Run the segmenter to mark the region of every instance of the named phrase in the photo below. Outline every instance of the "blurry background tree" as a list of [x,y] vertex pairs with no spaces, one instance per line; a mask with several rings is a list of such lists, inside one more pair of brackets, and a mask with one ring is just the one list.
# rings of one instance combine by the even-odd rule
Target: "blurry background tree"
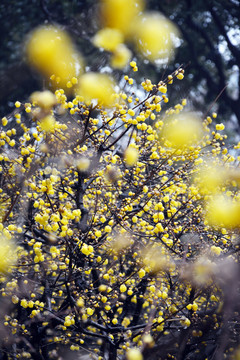
[[227,85],[226,89],[221,95],[221,101],[219,101],[219,111],[226,120],[230,119],[231,115],[235,115],[236,126],[240,124],[239,92],[240,84],[239,68],[240,60],[240,32],[239,28],[240,10],[240,3],[236,0],[217,0],[198,1],[186,0],[182,1],[170,0],[164,0],[160,2],[155,0],[150,0],[147,5],[160,11],[176,23],[181,30],[183,42],[175,59],[175,63],[179,63],[184,59],[191,62],[184,86],[188,89],[191,88],[191,97],[195,107],[200,107],[202,110],[202,104],[205,104],[205,109],[225,87]]
[[[239,70],[240,58],[239,41],[240,35],[239,27],[240,7],[238,0],[211,0],[194,2],[190,0],[179,1],[175,0],[148,0],[147,5],[148,10],[157,10],[161,12],[177,24],[182,34],[182,43],[177,52],[174,63],[167,65],[169,73],[185,60],[189,64],[185,82],[172,90],[178,98],[178,91],[190,98],[194,107],[205,112],[220,92],[222,99],[218,103],[220,113],[223,118],[232,124],[234,129],[238,129],[240,122],[239,92],[240,82]],[[94,0],[77,1],[55,0],[37,0],[33,1],[30,8],[27,0],[9,2],[5,0],[0,5],[0,23],[2,40],[0,47],[1,54],[0,71],[0,110],[2,115],[11,108],[11,102],[18,97],[20,100],[26,98],[36,86],[37,76],[33,77],[29,70],[22,60],[23,41],[27,33],[38,25],[47,22],[60,24],[69,32],[87,60],[88,66],[93,70],[98,70],[108,64],[109,54],[105,52],[101,52],[89,42],[100,26],[98,22],[99,14],[98,2]],[[154,81],[160,80],[163,75],[163,68],[139,59],[138,63],[141,70],[136,76],[149,77]],[[117,71],[115,75],[122,76],[121,72]],[[227,88],[223,90],[227,84]]]

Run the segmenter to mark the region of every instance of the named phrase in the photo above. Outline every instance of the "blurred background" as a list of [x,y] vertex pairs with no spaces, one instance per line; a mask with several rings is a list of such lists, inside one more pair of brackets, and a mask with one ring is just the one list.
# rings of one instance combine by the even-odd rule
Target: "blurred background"
[[[185,76],[184,81],[175,83],[169,90],[169,95],[174,102],[185,97],[190,101],[191,106],[205,114],[212,105],[211,111],[218,111],[218,119],[226,123],[228,131],[232,134],[239,134],[240,116],[240,101],[239,97],[240,79],[240,31],[239,27],[240,11],[240,2],[236,0],[200,0],[196,1],[188,0],[147,0],[146,5],[146,11],[159,11],[177,25],[181,35],[174,58],[166,64],[151,62],[144,58],[129,45],[129,47],[133,53],[133,59],[137,61],[139,71],[134,74],[134,78],[140,82],[145,78],[149,78],[154,82],[158,82],[181,65],[185,68]],[[76,46],[85,58],[87,70],[98,71],[105,69],[113,73],[118,82],[129,70],[128,66],[121,70],[111,70],[109,66],[110,53],[93,45],[92,38],[101,27],[101,23],[99,19],[99,1],[95,0],[25,0],[2,0],[0,4],[0,28],[2,40],[0,44],[0,112],[2,117],[13,110],[15,101],[26,101],[33,91],[46,88],[45,80],[30,68],[25,59],[25,45],[29,32],[39,25],[46,24],[52,24],[57,25],[68,32]],[[217,97],[217,102],[213,103]]]

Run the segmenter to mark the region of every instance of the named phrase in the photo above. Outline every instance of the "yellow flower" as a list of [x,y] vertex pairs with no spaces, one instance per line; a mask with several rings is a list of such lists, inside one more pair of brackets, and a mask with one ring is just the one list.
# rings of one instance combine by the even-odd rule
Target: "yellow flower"
[[83,96],[85,102],[90,102],[95,99],[100,104],[107,107],[113,105],[114,99],[113,97],[115,84],[111,77],[105,74],[91,72],[84,74],[80,77],[78,87],[76,91],[77,95]]
[[54,74],[58,80],[61,87],[66,87],[66,83],[72,79],[83,66],[83,62],[81,57],[75,50],[70,38],[65,32],[54,26],[42,26],[33,31],[27,44],[26,52],[29,63],[48,78]]
[[184,325],[188,327],[191,325],[191,322],[187,317],[184,321]]
[[121,69],[125,67],[128,64],[132,54],[130,50],[123,44],[120,44],[115,50],[111,58],[111,66],[115,68]]
[[136,21],[134,25],[135,37],[136,45],[141,54],[147,58],[151,61],[154,61],[160,59],[169,59],[173,54],[174,47],[174,43],[173,39],[178,37],[179,35],[178,29],[176,27],[172,22],[159,13],[154,12],[152,13],[145,13],[140,17]]
[[87,313],[89,316],[93,315],[94,311],[92,308],[87,308]]
[[118,29],[107,28],[103,28],[95,34],[94,39],[93,37],[93,42],[95,46],[102,48],[108,51],[115,51],[116,49],[123,41],[124,40],[123,35]]
[[127,288],[125,284],[122,284],[120,287],[120,291],[121,293],[126,292]]
[[68,327],[72,325],[71,318],[70,316],[67,316],[65,317],[64,326]]
[[21,103],[18,101],[15,102],[15,107],[18,108],[21,106]]
[[82,157],[76,161],[76,165],[78,170],[80,171],[84,171],[88,170],[88,169],[90,165],[90,160],[86,157]]
[[132,348],[128,350],[126,355],[127,359],[128,360],[143,360],[143,356],[140,350],[136,348]]
[[5,126],[8,124],[8,121],[6,117],[3,117],[2,120],[2,125]]
[[30,98],[32,102],[39,106],[43,109],[48,110],[52,108],[56,103],[56,96],[51,91],[47,90],[41,92],[39,91],[32,93],[31,98]]
[[240,226],[240,203],[226,196],[222,195],[215,195],[208,203],[206,206],[206,213],[205,217],[208,222],[208,224],[214,226],[219,227],[223,227],[227,229],[236,228]]
[[132,30],[131,25],[135,17],[143,10],[144,4],[142,0],[101,0],[101,18],[104,25],[106,27],[117,29],[121,31],[125,36],[129,36]]
[[138,150],[136,148],[129,146],[126,150],[124,155],[124,159],[127,165],[131,167],[135,165],[138,159],[139,153],[138,155]]
[[184,147],[193,145],[201,139],[203,135],[203,128],[201,123],[196,114],[192,113],[182,113],[180,114],[172,115],[167,118],[164,125],[162,134],[164,139],[167,141],[167,146],[179,148],[184,148]]
[[216,129],[217,131],[221,131],[225,129],[225,128],[224,124],[220,123],[222,124],[216,124]]
[[52,115],[49,115],[45,116],[45,117],[41,119],[40,123],[41,127],[42,130],[46,132],[52,132],[50,131],[54,130],[55,124],[56,123],[55,119]]
[[145,270],[144,269],[140,269],[138,273],[139,277],[142,278],[145,276]]
[[10,271],[12,266],[15,264],[16,260],[16,256],[15,247],[12,241],[11,240],[6,238],[5,236],[1,235],[0,238],[0,273],[6,273]]

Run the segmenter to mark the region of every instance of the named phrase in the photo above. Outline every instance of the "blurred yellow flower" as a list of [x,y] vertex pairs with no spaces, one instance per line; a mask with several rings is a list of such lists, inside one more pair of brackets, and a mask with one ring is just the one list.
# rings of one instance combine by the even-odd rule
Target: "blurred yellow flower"
[[93,42],[95,46],[102,48],[108,51],[115,51],[119,44],[123,43],[124,38],[122,33],[118,29],[108,28],[103,28],[95,34],[94,39],[93,37]]
[[140,53],[151,61],[154,61],[160,59],[164,59],[169,60],[173,56],[174,44],[174,38],[179,37],[179,32],[176,26],[169,20],[159,13],[151,12],[153,13],[145,13],[135,21],[134,27],[135,39],[137,48]]
[[135,165],[138,159],[139,153],[138,155],[138,150],[136,148],[129,146],[126,150],[124,155],[124,159],[127,165],[131,167]]
[[166,271],[170,269],[173,270],[175,267],[174,263],[171,260],[163,247],[159,246],[160,247],[152,247],[145,249],[141,252],[141,259],[143,263],[152,273],[156,273],[162,271]]
[[50,131],[54,130],[55,125],[56,121],[54,117],[55,116],[50,115],[49,115],[45,116],[45,117],[41,119],[40,124],[42,130],[46,132],[52,132]]
[[216,264],[206,257],[204,256],[200,256],[190,267],[190,274],[189,272],[190,277],[195,284],[202,286],[206,284],[210,281],[211,281],[215,273],[216,269]]
[[124,44],[120,44],[115,50],[111,58],[111,66],[114,68],[122,69],[123,68],[128,64],[131,58],[132,53],[131,52]]
[[222,250],[219,246],[217,246],[213,245],[212,247],[211,245],[211,252],[216,255],[219,256],[221,254]]
[[136,348],[130,348],[127,352],[126,356],[127,360],[143,360],[143,356],[140,350]]
[[82,157],[76,161],[76,165],[78,170],[80,171],[84,171],[88,170],[88,169],[90,165],[90,159],[86,157]]
[[6,273],[10,271],[12,265],[13,266],[16,262],[17,258],[16,257],[16,251],[14,243],[9,239],[2,235],[0,235],[0,273]]
[[220,228],[223,227],[229,229],[236,228],[240,226],[240,203],[222,194],[219,194],[212,197],[208,202],[206,206],[206,213],[205,218],[210,226],[215,226]]
[[124,36],[128,36],[132,30],[131,26],[133,22],[136,17],[144,8],[144,4],[143,0],[101,0],[101,14],[102,22],[104,26],[120,30],[124,35]]
[[110,241],[110,251],[112,251],[112,249],[115,253],[119,253],[130,246],[131,244],[131,239],[127,236],[123,234],[118,234],[114,240],[112,241]]
[[85,102],[90,103],[93,99],[97,100],[99,104],[108,107],[114,104],[114,96],[115,91],[114,90],[115,84],[112,78],[108,75],[99,73],[90,72],[82,75],[79,79],[78,87],[76,91],[76,94],[83,97]]
[[161,136],[166,145],[170,147],[179,148],[184,148],[195,144],[202,138],[203,134],[203,128],[200,120],[195,113],[183,113],[179,114],[175,114],[170,116],[166,119],[163,127]]
[[203,194],[216,193],[214,192],[220,191],[220,187],[223,186],[226,181],[228,176],[229,176],[227,169],[222,166],[224,165],[219,164],[218,165],[216,161],[208,161],[205,163],[200,165],[197,173],[195,177],[195,182],[197,185],[200,193]]
[[39,91],[33,92],[30,98],[31,102],[45,110],[49,110],[50,109],[56,104],[57,100],[55,94],[48,90],[46,90],[41,92]]
[[79,73],[82,69],[83,65],[83,61],[80,55],[75,50],[70,38],[65,32],[54,26],[43,26],[33,31],[27,44],[26,51],[29,63],[48,78],[54,74],[58,79],[59,86],[66,87],[66,83]]

